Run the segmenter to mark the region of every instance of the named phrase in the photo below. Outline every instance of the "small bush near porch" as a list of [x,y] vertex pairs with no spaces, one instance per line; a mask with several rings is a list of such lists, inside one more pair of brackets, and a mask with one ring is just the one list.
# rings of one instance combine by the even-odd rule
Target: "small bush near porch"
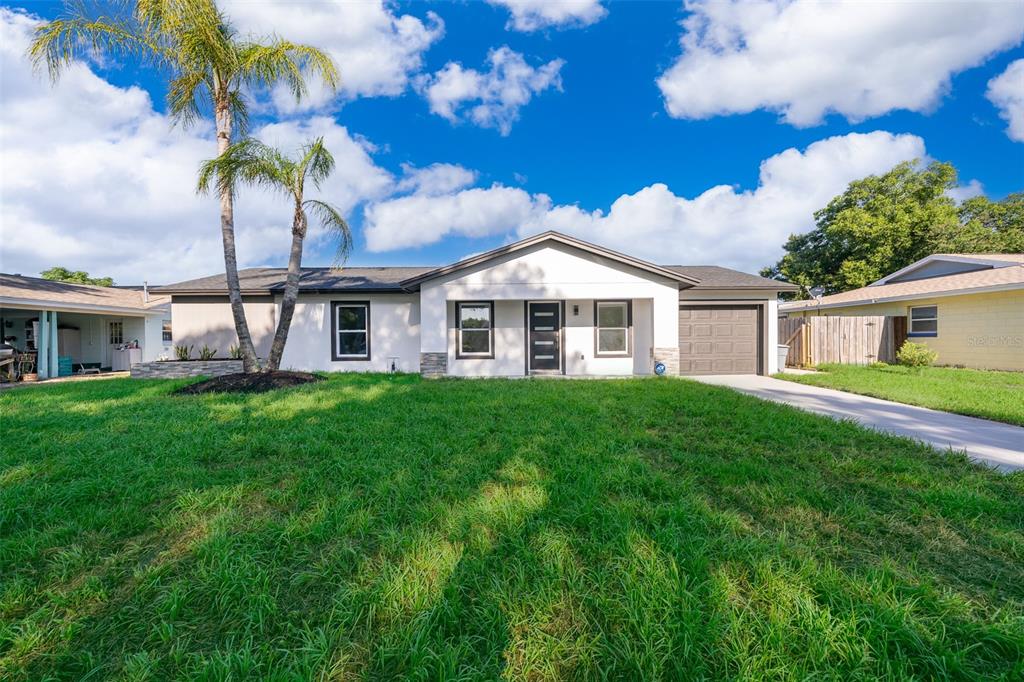
[[836,365],[823,365],[816,374],[780,374],[777,378],[871,396],[919,406],[1024,426],[1024,373],[936,367],[923,367],[919,368],[882,364],[870,366]]
[[901,678],[1020,679],[1024,672],[1024,474],[1000,475],[918,445],[709,386],[679,380],[579,381],[422,381],[416,376],[347,376],[262,395],[171,396],[186,381],[122,380],[38,387],[0,393],[0,679],[380,679],[550,679]]

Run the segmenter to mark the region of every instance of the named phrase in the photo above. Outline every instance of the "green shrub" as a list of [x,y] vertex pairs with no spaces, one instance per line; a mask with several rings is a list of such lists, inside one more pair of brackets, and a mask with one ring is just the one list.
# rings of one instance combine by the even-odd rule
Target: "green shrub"
[[898,362],[902,365],[910,367],[926,367],[934,364],[938,356],[937,352],[922,344],[906,341],[902,346],[897,353]]
[[174,353],[177,360],[182,361],[186,361],[190,359],[193,348],[191,345],[176,345],[174,348]]
[[209,360],[213,359],[217,351],[205,344],[204,344],[199,351],[199,360]]
[[241,350],[239,345],[235,344],[229,346],[228,354],[229,358],[237,360],[242,359],[242,355]]

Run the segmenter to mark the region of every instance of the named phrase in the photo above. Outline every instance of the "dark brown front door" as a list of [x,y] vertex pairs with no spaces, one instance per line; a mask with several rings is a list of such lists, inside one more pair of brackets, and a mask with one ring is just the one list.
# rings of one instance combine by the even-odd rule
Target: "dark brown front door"
[[560,304],[556,302],[530,302],[528,306],[528,316],[529,370],[534,371],[557,371],[561,369],[561,331]]

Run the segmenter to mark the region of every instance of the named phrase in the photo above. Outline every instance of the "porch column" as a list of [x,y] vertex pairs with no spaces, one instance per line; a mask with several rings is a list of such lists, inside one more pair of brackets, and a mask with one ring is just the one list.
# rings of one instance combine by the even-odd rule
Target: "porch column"
[[57,311],[50,311],[50,337],[49,350],[50,354],[49,359],[49,368],[51,377],[59,377],[59,370],[58,351],[59,353],[57,315]]
[[678,335],[679,313],[679,292],[673,288],[665,287],[656,294],[652,302],[653,314],[653,350],[655,362],[662,362],[666,367],[666,375],[679,375],[679,339]]
[[49,377],[49,321],[47,311],[39,311],[39,315],[36,342],[36,348],[37,364],[36,371],[39,378],[44,379]]

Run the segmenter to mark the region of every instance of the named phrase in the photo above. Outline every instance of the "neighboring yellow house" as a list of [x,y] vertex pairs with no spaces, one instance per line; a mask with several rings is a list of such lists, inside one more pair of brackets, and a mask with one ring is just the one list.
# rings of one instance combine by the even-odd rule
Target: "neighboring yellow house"
[[779,307],[780,317],[880,315],[907,316],[908,339],[926,344],[938,353],[937,364],[987,369],[1024,371],[1024,254],[934,254],[862,288],[812,300],[783,303]]

